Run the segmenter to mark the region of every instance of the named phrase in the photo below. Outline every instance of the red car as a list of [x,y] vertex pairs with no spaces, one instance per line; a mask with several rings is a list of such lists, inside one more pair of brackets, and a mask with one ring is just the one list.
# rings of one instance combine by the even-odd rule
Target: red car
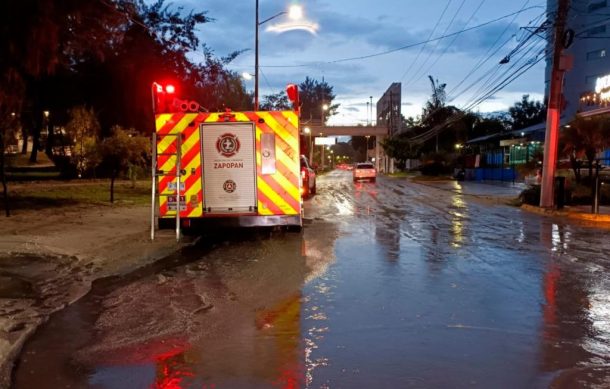
[[316,172],[312,169],[306,156],[301,155],[300,159],[301,173],[302,186],[301,187],[303,197],[309,197],[316,194]]
[[353,172],[353,181],[355,182],[361,180],[368,180],[375,183],[376,177],[376,171],[375,167],[372,163],[368,162],[362,163],[357,163],[354,168],[352,174]]

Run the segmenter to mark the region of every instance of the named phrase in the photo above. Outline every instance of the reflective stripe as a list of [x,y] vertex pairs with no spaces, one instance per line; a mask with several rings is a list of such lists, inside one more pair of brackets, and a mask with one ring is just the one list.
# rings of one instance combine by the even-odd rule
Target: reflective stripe
[[[258,214],[263,215],[300,215],[301,207],[299,149],[298,118],[292,110],[283,112],[235,112],[223,113],[187,113],[161,114],[156,116],[156,127],[159,138],[157,149],[158,153],[175,153],[175,136],[162,136],[166,134],[183,134],[182,145],[182,169],[187,170],[183,180],[184,190],[179,192],[185,197],[187,211],[180,212],[182,217],[203,217],[202,165],[201,144],[199,124],[203,122],[255,122],[256,149],[257,187]],[[261,175],[260,138],[263,133],[275,135],[276,172],[272,174]],[[166,173],[175,173],[176,160],[174,156],[158,155],[158,170],[162,170]],[[159,177],[159,194],[174,194],[175,190],[169,190],[170,183],[175,182],[175,176]],[[167,196],[160,196],[160,216],[175,216],[175,211],[168,211]],[[197,207],[191,207],[191,199],[195,195],[197,199]]]

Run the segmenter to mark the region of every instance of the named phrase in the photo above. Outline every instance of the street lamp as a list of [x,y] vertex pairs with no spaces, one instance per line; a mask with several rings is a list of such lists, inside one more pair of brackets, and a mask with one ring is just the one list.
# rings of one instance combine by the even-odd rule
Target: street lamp
[[311,130],[309,127],[305,127],[304,129],[304,133],[307,134],[308,134],[309,139],[308,146],[309,156],[309,160],[310,164],[313,163],[313,149],[311,135]]
[[254,107],[255,111],[259,111],[259,26],[281,15],[288,14],[291,19],[298,19],[302,17],[303,13],[302,8],[298,5],[292,5],[288,11],[283,11],[276,14],[264,20],[259,22],[259,0],[256,0],[255,25],[255,72],[254,76],[255,82],[255,89],[254,93],[255,101]]

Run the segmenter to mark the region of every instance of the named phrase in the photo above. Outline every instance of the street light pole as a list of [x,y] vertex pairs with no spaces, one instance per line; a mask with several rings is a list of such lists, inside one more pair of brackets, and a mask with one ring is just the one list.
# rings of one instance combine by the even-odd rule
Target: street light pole
[[545,137],[543,166],[541,186],[540,207],[545,208],[551,208],[555,205],[554,192],[554,177],[556,170],[559,136],[561,105],[564,70],[560,64],[564,42],[564,34],[567,16],[569,9],[570,0],[559,0],[558,5],[555,23],[555,29],[553,41],[553,48],[552,67],[550,80]]
[[277,17],[285,14],[289,14],[289,17],[293,19],[300,19],[302,16],[302,9],[299,5],[295,5],[291,6],[289,12],[285,11],[280,12],[262,21],[259,21],[259,0],[255,0],[255,74],[254,107],[255,111],[259,111],[259,27],[263,24]]
[[308,146],[309,160],[310,164],[313,164],[313,148],[311,134],[311,130],[309,127],[305,127],[304,130],[304,131],[308,136],[309,140],[308,142]]
[[259,110],[259,0],[256,0],[255,25],[255,77],[254,106],[254,110],[257,111]]

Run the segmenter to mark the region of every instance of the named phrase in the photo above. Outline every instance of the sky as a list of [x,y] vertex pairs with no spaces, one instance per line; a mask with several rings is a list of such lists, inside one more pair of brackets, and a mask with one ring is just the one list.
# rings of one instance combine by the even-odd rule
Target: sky
[[[372,97],[373,107],[392,82],[402,82],[402,112],[405,117],[421,115],[422,107],[431,95],[430,75],[441,84],[446,84],[448,104],[481,112],[505,111],[525,94],[542,101],[544,92],[544,40],[523,27],[537,27],[544,21],[547,1],[535,0],[319,0],[260,0],[259,17],[263,20],[288,9],[291,4],[301,4],[306,21],[319,25],[315,34],[301,30],[278,33],[266,29],[286,21],[287,15],[279,16],[259,27],[259,97],[284,90],[287,83],[301,83],[308,77],[329,83],[336,95],[335,102],[340,104],[337,114],[329,120],[329,124],[365,124],[375,119],[376,113],[367,106]],[[176,0],[173,5],[183,6],[185,10],[204,11],[214,21],[198,26],[199,38],[220,58],[236,50],[245,50],[228,66],[233,71],[254,73],[255,0]],[[254,80],[244,81],[248,90],[254,90]],[[504,64],[499,62],[506,57],[510,60]],[[496,93],[489,93],[502,86]]]

